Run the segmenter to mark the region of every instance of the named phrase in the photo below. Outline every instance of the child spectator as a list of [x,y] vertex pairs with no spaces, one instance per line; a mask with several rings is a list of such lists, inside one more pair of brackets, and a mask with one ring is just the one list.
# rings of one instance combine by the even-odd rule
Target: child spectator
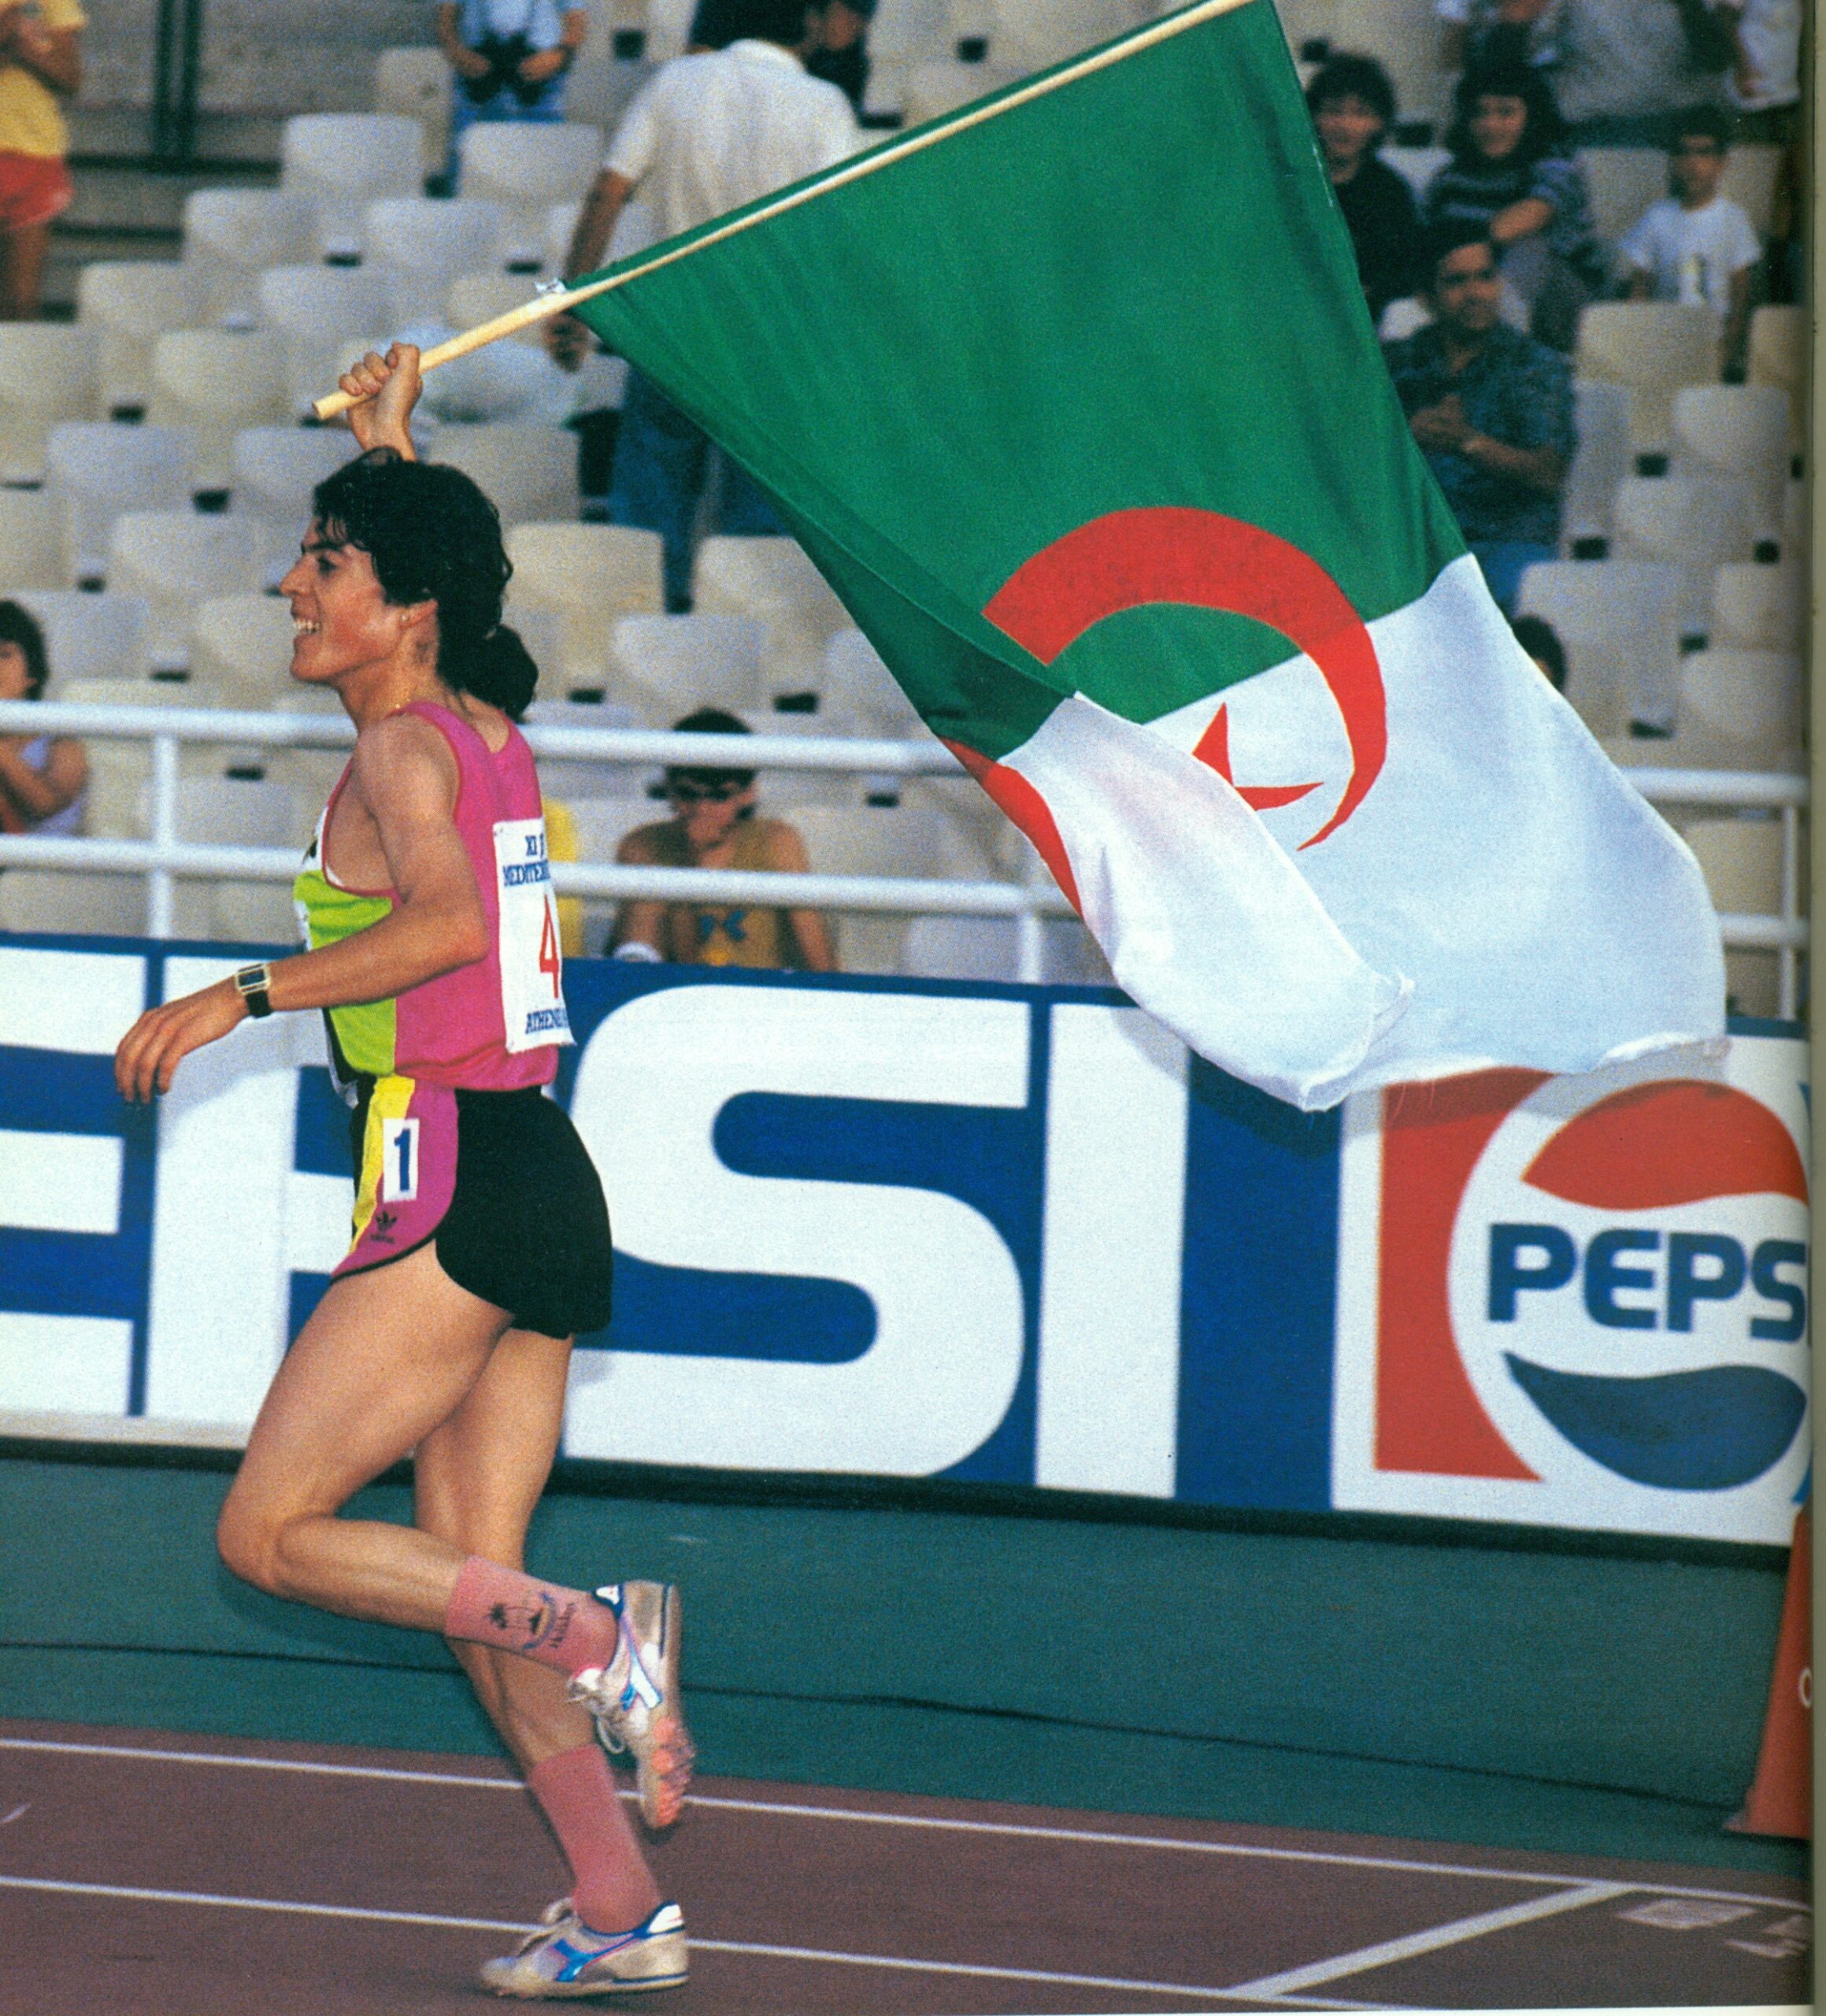
[[1732,376],[1739,370],[1746,327],[1751,274],[1762,254],[1758,236],[1743,208],[1719,192],[1726,161],[1728,127],[1722,109],[1701,106],[1676,114],[1669,166],[1672,195],[1654,203],[1620,242],[1620,254],[1629,269],[1628,295],[1631,299],[1707,303],[1718,317],[1725,374]]
[[1446,140],[1451,158],[1428,184],[1421,204],[1422,220],[1430,229],[1475,225],[1484,227],[1498,250],[1503,279],[1529,307],[1531,334],[1558,350],[1571,350],[1579,312],[1603,282],[1604,259],[1589,220],[1583,176],[1563,151],[1559,117],[1543,72],[1525,64],[1508,62],[1468,71],[1454,92],[1454,120]]
[[[72,738],[0,734],[0,832],[55,836],[80,832],[89,770],[82,743]],[[30,613],[14,601],[0,601],[0,701],[39,700],[47,683],[48,669],[42,631]]]
[[0,319],[28,321],[37,317],[51,221],[69,207],[74,193],[66,162],[69,135],[57,101],[75,96],[81,76],[80,35],[86,19],[76,0],[17,0],[0,6]]
[[1372,323],[1377,322],[1391,300],[1413,293],[1419,280],[1420,228],[1413,198],[1404,179],[1377,158],[1377,149],[1395,118],[1394,88],[1383,65],[1369,56],[1342,54],[1329,57],[1306,88],[1306,101],[1332,187],[1351,239]]

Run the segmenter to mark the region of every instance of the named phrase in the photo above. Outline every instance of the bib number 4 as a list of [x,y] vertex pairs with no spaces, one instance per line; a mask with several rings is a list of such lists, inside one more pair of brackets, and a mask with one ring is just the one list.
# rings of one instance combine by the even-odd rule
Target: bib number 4
[[494,832],[499,919],[499,950],[506,1047],[511,1054],[572,1041],[562,993],[560,941],[543,818],[496,822]]

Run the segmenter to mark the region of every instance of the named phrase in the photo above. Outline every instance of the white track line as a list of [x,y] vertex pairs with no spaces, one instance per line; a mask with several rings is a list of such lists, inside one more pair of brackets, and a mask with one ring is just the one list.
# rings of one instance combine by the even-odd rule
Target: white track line
[[[1221,2003],[1292,1999],[1200,1985],[820,1950],[693,1937],[689,1943],[700,1951],[917,1973],[1094,1988],[1113,1993],[1174,1996]],[[209,1907],[523,1936],[527,1928],[521,1923],[482,1918],[13,1876],[0,1874],[0,1888],[191,1907]],[[1387,2005],[1343,2004],[1327,2000],[1320,2007],[1359,2008]]]
[[1509,1928],[1632,1893],[1638,1885],[1593,1881],[1554,1896],[1524,1901],[1243,1984],[1232,1991],[1235,1995],[1288,1996],[1354,1974],[1386,1966]]
[[[1565,1872],[1526,1871],[1424,1860],[1013,1823],[894,1814],[692,1793],[689,1803],[696,1807],[869,1825],[1334,1866],[1343,1866],[1552,1887],[1557,1891],[1576,1879]],[[198,1753],[124,1745],[0,1737],[0,1750],[91,1756],[517,1792],[524,1788],[512,1777],[325,1763],[224,1753]],[[1735,1890],[1637,1882],[1625,1888],[1662,1896],[1743,1903],[1805,1911],[1809,1905],[1793,1896],[1766,1896]]]

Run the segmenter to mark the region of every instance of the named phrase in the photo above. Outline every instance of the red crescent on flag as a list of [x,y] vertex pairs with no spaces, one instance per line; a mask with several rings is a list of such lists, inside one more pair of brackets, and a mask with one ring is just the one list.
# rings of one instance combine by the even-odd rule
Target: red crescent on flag
[[[1017,569],[983,609],[987,619],[1042,662],[1049,665],[1087,629],[1110,615],[1147,603],[1175,603],[1235,613],[1257,621],[1283,634],[1317,665],[1338,706],[1352,753],[1352,773],[1334,814],[1302,847],[1321,842],[1353,814],[1375,782],[1387,754],[1386,697],[1378,660],[1367,627],[1332,577],[1310,556],[1275,534],[1232,517],[1191,507],[1139,507],[1110,513],[1082,524],[1036,553]],[[1194,753],[1230,781],[1226,711],[1220,705]],[[1242,788],[1244,800],[1258,807],[1291,802],[1317,786]]]

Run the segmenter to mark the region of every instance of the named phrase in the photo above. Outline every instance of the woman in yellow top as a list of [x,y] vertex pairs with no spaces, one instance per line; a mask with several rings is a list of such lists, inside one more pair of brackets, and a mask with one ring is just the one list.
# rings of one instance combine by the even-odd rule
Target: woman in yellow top
[[24,321],[36,318],[50,224],[71,202],[74,192],[65,161],[69,138],[57,100],[73,97],[81,82],[80,36],[86,19],[76,0],[18,0],[0,7],[0,319]]
[[[659,866],[806,873],[809,866],[803,842],[791,825],[756,817],[753,770],[676,765],[667,771],[665,791],[673,809],[671,819],[639,828],[625,837],[617,850],[617,862]],[[623,905],[609,943],[613,957],[684,963],[835,971],[837,965],[824,919],[814,909],[686,903],[641,899]],[[677,732],[746,734],[746,723],[721,710],[706,707],[676,724]]]

